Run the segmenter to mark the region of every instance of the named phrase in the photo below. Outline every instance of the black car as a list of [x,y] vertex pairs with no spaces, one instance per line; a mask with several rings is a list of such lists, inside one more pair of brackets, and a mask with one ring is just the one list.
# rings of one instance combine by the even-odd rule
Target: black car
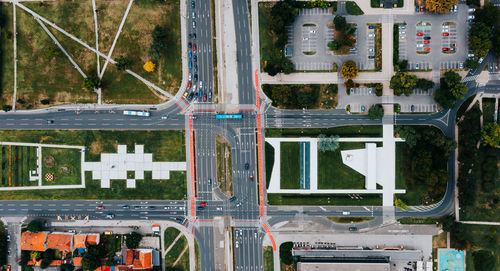
[[129,205],[125,205],[121,207],[124,209],[130,209],[130,206]]
[[197,62],[197,55],[194,55],[193,58],[194,62]]
[[195,2],[193,1],[191,1],[191,6],[194,10],[195,6]]
[[196,40],[196,33],[192,33],[191,38],[195,40]]
[[357,227],[349,227],[349,231],[354,232],[352,231],[357,231]]
[[195,73],[198,72],[198,67],[196,63],[194,66],[194,71]]
[[193,78],[195,84],[198,80],[198,76],[196,73]]
[[192,49],[192,44],[190,41],[188,44],[188,49]]
[[202,210],[206,207],[202,206],[198,206],[197,208],[198,210]]
[[187,98],[189,102],[193,99],[194,93],[195,92],[191,92],[188,97],[189,98]]
[[429,40],[432,38],[430,36],[426,36],[425,35],[424,40]]
[[137,210],[141,209],[141,207],[139,206],[134,206],[134,209]]
[[236,196],[234,196],[229,199],[230,202],[234,202],[236,200]]
[[155,210],[157,208],[154,206],[149,206],[150,211],[151,210]]
[[47,120],[47,122],[46,120],[47,124],[53,124],[54,122],[54,120]]
[[248,170],[249,168],[249,163],[246,163],[245,166],[245,170]]

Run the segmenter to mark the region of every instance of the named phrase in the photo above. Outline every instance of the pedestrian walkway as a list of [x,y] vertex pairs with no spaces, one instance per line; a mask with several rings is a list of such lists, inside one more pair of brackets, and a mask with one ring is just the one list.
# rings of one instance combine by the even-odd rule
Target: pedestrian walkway
[[[144,180],[144,171],[152,171],[152,180],[166,180],[170,179],[170,171],[186,171],[186,162],[153,162],[152,153],[144,153],[144,145],[135,145],[134,153],[127,153],[127,145],[118,145],[118,152],[114,154],[102,153],[100,162],[84,162],[82,166],[83,171],[92,171],[92,179],[101,181],[101,188],[111,188],[110,180],[127,180],[127,188],[135,188],[135,180]],[[127,173],[131,171],[134,171],[134,176],[130,177]]]

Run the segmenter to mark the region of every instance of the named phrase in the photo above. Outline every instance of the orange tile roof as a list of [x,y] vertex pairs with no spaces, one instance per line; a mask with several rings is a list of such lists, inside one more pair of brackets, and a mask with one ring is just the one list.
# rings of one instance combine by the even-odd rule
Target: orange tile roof
[[73,265],[76,266],[81,266],[82,264],[82,257],[74,257],[73,260]]
[[62,252],[66,251],[67,252],[71,251],[72,248],[71,245],[73,235],[67,234],[49,234],[47,240],[47,248],[57,249]]
[[98,234],[88,234],[87,237],[87,244],[92,245],[98,245]]
[[139,252],[139,258],[134,260],[133,268],[136,269],[150,269],[152,264],[152,253],[150,252]]
[[62,264],[62,260],[54,260],[50,262],[49,265],[50,266],[60,266]]
[[94,270],[97,271],[110,271],[110,267],[108,266],[101,266],[96,269]]
[[126,250],[126,259],[125,264],[127,265],[131,265],[133,264],[134,256],[134,250]]
[[78,235],[74,235],[74,248],[86,248],[86,243],[87,235],[83,234],[76,234]]
[[47,250],[46,249],[45,244],[45,240],[47,237],[47,233],[41,233],[23,232],[21,238],[21,250],[43,251]]

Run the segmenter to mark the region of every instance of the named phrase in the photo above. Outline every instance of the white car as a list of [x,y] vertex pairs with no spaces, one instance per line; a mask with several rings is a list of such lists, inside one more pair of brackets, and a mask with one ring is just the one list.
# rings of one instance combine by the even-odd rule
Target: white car
[[417,48],[421,48],[424,47],[424,44],[417,44],[416,46]]
[[483,62],[481,61],[485,60],[481,57],[478,62],[481,63]]
[[470,53],[466,56],[468,56],[468,58],[473,58],[475,55],[472,53]]
[[203,82],[201,80],[199,83],[199,87],[201,90],[203,86]]
[[468,19],[473,19],[476,17],[474,15],[470,15],[469,14]]
[[369,48],[368,51],[370,52],[374,52],[374,49],[373,48]]
[[190,72],[188,75],[188,81],[191,81],[192,79],[192,75]]
[[405,34],[407,32],[403,31],[400,31],[399,34]]
[[235,247],[238,248],[239,248],[239,243],[237,240],[235,243]]
[[374,35],[376,34],[372,33],[368,35],[369,38],[373,38],[376,36]]
[[474,8],[469,8],[468,11],[470,13],[475,12],[476,9]]

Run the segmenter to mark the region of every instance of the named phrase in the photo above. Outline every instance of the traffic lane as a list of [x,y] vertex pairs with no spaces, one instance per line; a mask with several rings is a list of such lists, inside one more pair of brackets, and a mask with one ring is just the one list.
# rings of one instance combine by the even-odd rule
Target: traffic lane
[[11,266],[11,270],[18,270],[18,257],[19,251],[18,253],[17,246],[18,242],[20,242],[20,224],[12,223],[8,223],[7,226],[7,235],[9,236],[10,240],[11,241],[8,241],[7,264]]

